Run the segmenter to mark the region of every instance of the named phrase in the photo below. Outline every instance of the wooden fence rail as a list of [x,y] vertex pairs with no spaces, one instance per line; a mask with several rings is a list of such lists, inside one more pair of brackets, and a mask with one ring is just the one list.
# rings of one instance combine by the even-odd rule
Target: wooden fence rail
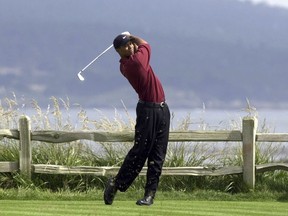
[[[220,131],[171,131],[169,137],[169,142],[242,142],[243,146],[243,166],[227,167],[163,167],[162,175],[183,175],[204,176],[206,175],[213,176],[235,174],[243,174],[243,181],[252,189],[254,189],[255,183],[255,173],[280,169],[288,171],[288,164],[280,163],[255,165],[255,146],[256,142],[288,142],[288,134],[272,133],[257,133],[257,119],[253,117],[244,117],[242,121],[242,131],[239,130],[229,131],[224,130]],[[31,178],[31,173],[62,174],[89,174],[101,176],[110,175],[115,175],[120,167],[108,167],[104,166],[100,167],[80,166],[74,167],[61,165],[41,164],[32,164],[32,141],[41,141],[51,143],[61,143],[70,142],[78,140],[89,140],[97,142],[132,142],[134,137],[134,132],[73,132],[45,130],[31,131],[30,119],[26,116],[22,116],[19,120],[19,130],[0,129],[0,140],[4,138],[19,140],[19,161],[7,162],[0,162],[0,172],[12,172],[19,171]],[[145,175],[147,169],[145,166],[139,175]]]

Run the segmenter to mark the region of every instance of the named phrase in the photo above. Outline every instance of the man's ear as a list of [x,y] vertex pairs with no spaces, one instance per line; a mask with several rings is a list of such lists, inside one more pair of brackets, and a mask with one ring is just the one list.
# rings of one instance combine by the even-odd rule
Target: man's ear
[[117,49],[115,49],[117,53],[118,53],[121,58],[123,57],[121,51],[121,49],[119,48]]
[[120,48],[118,48],[114,50],[119,54],[120,54],[119,51],[120,53]]

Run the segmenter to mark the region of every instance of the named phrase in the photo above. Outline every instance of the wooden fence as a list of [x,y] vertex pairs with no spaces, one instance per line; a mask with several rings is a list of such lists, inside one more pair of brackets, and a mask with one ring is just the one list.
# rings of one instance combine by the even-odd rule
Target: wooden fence
[[[288,142],[288,133],[257,133],[257,126],[258,122],[256,118],[252,117],[244,117],[242,121],[242,131],[238,130],[228,131],[224,130],[220,131],[170,131],[169,142],[243,142],[243,166],[227,167],[163,167],[162,175],[184,175],[203,176],[208,175],[213,176],[235,174],[243,174],[243,181],[252,189],[254,189],[255,183],[255,176],[256,172],[260,172],[271,171],[279,169],[288,171],[288,164],[280,163],[255,165],[255,146],[256,142]],[[0,140],[4,138],[19,140],[19,161],[13,162],[0,162],[0,172],[13,172],[18,171],[31,179],[31,173],[66,174],[89,174],[101,176],[110,175],[115,175],[120,167],[101,167],[79,166],[74,167],[62,165],[38,164],[32,164],[32,141],[40,141],[52,143],[61,143],[79,140],[89,140],[97,142],[132,142],[134,137],[134,132],[80,132],[52,131],[43,130],[35,131],[31,131],[30,119],[26,116],[21,116],[19,120],[19,130],[0,129]],[[147,168],[145,166],[139,175],[145,175]]]

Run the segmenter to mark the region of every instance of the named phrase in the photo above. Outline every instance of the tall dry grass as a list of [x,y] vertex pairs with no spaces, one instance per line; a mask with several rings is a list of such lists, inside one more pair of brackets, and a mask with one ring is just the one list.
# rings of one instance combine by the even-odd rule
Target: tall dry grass
[[[95,130],[110,131],[133,131],[135,123],[124,104],[125,116],[120,115],[116,108],[113,116],[106,116],[99,110],[95,110],[95,115],[100,116],[100,118],[91,119],[80,105],[71,105],[69,99],[60,99],[53,97],[50,98],[50,103],[45,109],[41,108],[35,100],[31,101],[30,107],[20,102],[14,94],[14,98],[6,98],[0,101],[0,129],[8,129],[17,128],[19,117],[24,114],[29,110],[29,116],[31,120],[32,130],[57,130],[72,131],[76,130],[91,131]],[[33,142],[32,157],[32,163],[39,164],[52,164],[74,166],[120,166],[133,143],[97,143],[80,140],[68,143],[54,144],[42,142]],[[176,167],[177,166],[205,166],[210,165],[216,166],[243,165],[242,152],[242,143],[231,143],[191,142],[171,142],[169,144],[166,158],[164,166]],[[26,187],[45,188],[53,190],[61,190],[65,189],[76,190],[86,190],[93,187],[102,188],[106,178],[101,177],[74,175],[59,175],[33,174],[32,182],[16,173],[11,174],[0,174],[0,187],[4,188],[24,186]],[[172,176],[163,176],[161,179],[160,189],[165,190],[171,190],[192,191],[196,189],[214,189],[233,193],[242,191],[246,189],[242,182],[242,175],[228,175],[230,176],[210,177]],[[176,119],[176,114],[172,112],[171,126],[171,130],[179,130],[186,131],[196,127],[199,130],[216,130],[220,129],[233,130],[241,130],[242,126],[241,118],[237,120],[232,119],[228,122],[220,122],[218,126],[211,126],[203,120],[202,116],[206,114],[204,107],[200,117],[191,116],[189,113],[182,119]],[[276,160],[275,157],[282,150],[282,146],[269,143],[257,143],[256,150],[256,160],[257,164],[272,162]],[[4,138],[0,142],[0,161],[17,161],[19,157],[18,141]],[[266,188],[272,188],[271,180],[275,178],[286,177],[286,173],[277,172],[258,176],[259,181],[263,183],[266,178]],[[132,187],[137,189],[142,188],[146,177],[139,177],[135,182]],[[258,128],[262,132],[268,129],[265,124]],[[72,116],[71,111],[77,109],[77,117]]]

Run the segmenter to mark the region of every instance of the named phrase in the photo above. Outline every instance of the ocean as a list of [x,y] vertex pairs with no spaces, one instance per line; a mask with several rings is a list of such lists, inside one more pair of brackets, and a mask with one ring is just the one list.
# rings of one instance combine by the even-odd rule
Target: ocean
[[[188,130],[233,130],[231,129],[237,130],[242,128],[242,120],[245,116],[252,115],[243,109],[236,110],[228,109],[229,110],[213,109],[176,109],[170,108],[171,114],[171,125],[172,129],[179,129],[184,123],[189,126]],[[126,109],[122,108],[118,109],[110,108],[97,108],[83,109],[61,109],[62,117],[63,121],[68,120],[76,127],[85,119],[79,120],[80,113],[86,117],[85,122],[86,120],[93,121],[98,121],[104,118],[112,122],[118,119],[122,121],[122,122],[135,121],[136,116],[135,109]],[[288,133],[288,110],[282,109],[259,109],[252,114],[253,116],[257,116],[258,120],[258,128],[267,132],[276,133]],[[19,114],[24,114],[30,117],[34,116],[37,114],[36,110],[30,109],[19,110]],[[49,109],[42,109],[41,111],[43,115],[47,115],[49,119],[53,119],[53,107]]]
[[[189,125],[189,130],[224,130],[241,129],[242,119],[246,116],[250,116],[251,114],[244,110],[240,110],[200,109],[170,109],[172,121],[171,122],[171,127],[175,129],[179,128],[184,122]],[[252,114],[253,116],[257,116],[258,120],[258,126],[259,130],[274,133],[288,133],[288,110],[278,109],[260,109]],[[123,122],[128,121],[131,119],[135,120],[136,116],[135,109],[110,109],[104,108],[102,109],[91,109],[85,110],[85,113],[90,120],[98,120],[104,117],[112,121],[118,118],[122,120]],[[79,113],[79,110],[70,110],[69,115],[72,120],[72,122],[77,121],[77,117]]]

